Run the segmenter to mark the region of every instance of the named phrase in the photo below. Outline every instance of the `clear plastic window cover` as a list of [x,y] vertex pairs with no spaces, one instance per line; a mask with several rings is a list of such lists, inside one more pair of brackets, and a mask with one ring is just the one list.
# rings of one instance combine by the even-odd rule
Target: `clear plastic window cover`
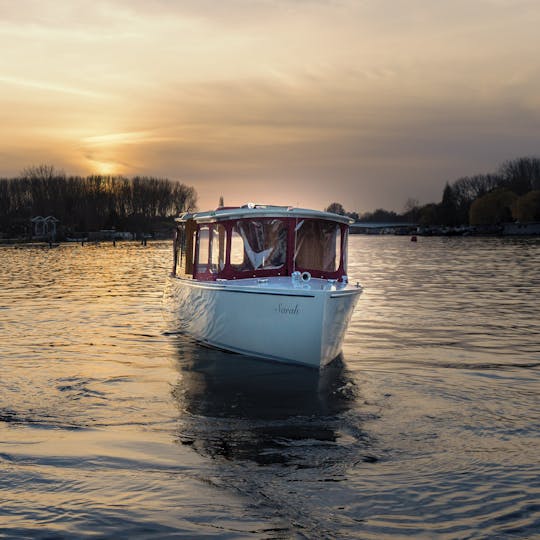
[[215,272],[223,270],[225,263],[225,251],[226,233],[225,228],[219,224],[213,226],[212,230],[211,253],[211,271]]
[[182,264],[185,252],[186,246],[186,235],[185,226],[177,227],[175,242],[175,255],[177,260],[177,264]]
[[295,227],[296,244],[295,255],[295,266],[302,268],[326,272],[334,272],[338,270],[339,264],[341,240],[341,229],[339,224],[325,221],[309,220],[302,220]]
[[201,226],[199,230],[198,239],[199,243],[198,256],[198,264],[200,268],[204,267],[205,269],[208,265],[209,253],[209,235],[210,231],[208,226]]
[[287,241],[287,227],[281,220],[275,219],[273,220],[245,220],[237,222],[234,226],[233,232],[239,235],[243,239],[244,255],[243,263],[238,270],[262,270],[279,269],[286,263]]

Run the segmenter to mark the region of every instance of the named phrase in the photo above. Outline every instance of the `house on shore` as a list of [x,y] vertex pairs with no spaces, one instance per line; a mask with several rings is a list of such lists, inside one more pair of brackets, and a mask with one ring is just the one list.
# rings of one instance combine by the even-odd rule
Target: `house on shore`
[[57,223],[59,223],[59,220],[53,216],[41,217],[43,216],[36,216],[31,219],[32,227],[32,238],[35,239],[46,240],[50,240],[55,241],[57,233]]

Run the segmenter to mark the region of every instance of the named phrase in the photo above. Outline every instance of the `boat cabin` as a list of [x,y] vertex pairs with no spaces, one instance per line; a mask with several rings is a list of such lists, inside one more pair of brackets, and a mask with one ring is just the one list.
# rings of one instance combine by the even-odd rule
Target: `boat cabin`
[[311,277],[346,281],[348,227],[352,220],[348,217],[319,211],[298,209],[290,207],[255,205],[251,204],[237,208],[219,208],[215,211],[198,213],[187,213],[177,218],[174,245],[173,275],[207,281],[240,279],[257,277],[290,276],[296,271]]

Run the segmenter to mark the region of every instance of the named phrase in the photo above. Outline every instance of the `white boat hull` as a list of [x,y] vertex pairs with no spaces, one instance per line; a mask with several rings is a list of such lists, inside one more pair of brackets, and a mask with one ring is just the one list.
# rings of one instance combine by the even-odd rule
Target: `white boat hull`
[[290,277],[276,277],[263,280],[251,279],[221,282],[205,282],[170,276],[166,293],[167,303],[177,319],[178,330],[185,332],[204,344],[238,353],[282,362],[299,364],[319,368],[331,361],[340,353],[345,332],[362,288],[332,284],[325,280],[313,279],[307,284],[294,286]]

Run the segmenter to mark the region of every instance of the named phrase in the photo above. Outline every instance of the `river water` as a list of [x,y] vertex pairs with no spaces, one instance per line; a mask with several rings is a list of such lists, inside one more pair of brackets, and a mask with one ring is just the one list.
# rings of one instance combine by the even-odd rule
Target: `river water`
[[162,303],[165,278],[170,266],[170,243],[99,245],[62,245],[56,248],[18,246],[0,247],[0,538],[358,538],[532,538],[540,532],[540,239],[420,238],[352,236],[350,240],[349,275],[365,287],[346,338],[343,356],[319,374],[306,368],[281,366],[199,347],[185,337],[169,333]]

